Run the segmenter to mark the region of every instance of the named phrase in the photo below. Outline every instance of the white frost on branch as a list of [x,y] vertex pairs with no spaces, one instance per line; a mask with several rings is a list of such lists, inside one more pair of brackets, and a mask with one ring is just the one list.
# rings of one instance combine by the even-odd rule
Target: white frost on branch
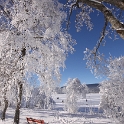
[[87,47],[86,50],[84,52],[84,60],[86,60],[86,65],[89,70],[90,68],[90,70],[94,75],[97,79],[98,78],[104,76],[105,76],[109,73],[107,65],[108,65],[108,60],[105,60],[104,55],[105,54],[101,54],[98,50],[96,54],[96,48],[95,46],[93,50],[89,50]]
[[97,0],[89,0],[100,4],[102,3]]

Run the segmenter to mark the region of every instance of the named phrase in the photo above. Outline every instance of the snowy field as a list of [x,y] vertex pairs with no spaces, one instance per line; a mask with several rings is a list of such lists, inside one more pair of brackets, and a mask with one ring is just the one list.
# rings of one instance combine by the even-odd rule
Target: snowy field
[[[86,99],[80,99],[78,102],[79,107],[79,112],[76,114],[70,114],[63,110],[64,106],[65,94],[57,94],[53,96],[53,97],[56,102],[56,104],[54,110],[42,110],[37,108],[33,109],[27,109],[23,108],[21,109],[20,118],[20,124],[27,124],[26,119],[26,117],[30,117],[38,119],[43,119],[46,123],[53,124],[113,124],[113,122],[109,119],[104,116],[102,110],[98,109],[99,107],[100,98],[99,94],[87,94],[87,102]],[[3,121],[5,122],[0,121],[0,124],[13,124],[14,109],[10,108],[7,110],[6,121]]]

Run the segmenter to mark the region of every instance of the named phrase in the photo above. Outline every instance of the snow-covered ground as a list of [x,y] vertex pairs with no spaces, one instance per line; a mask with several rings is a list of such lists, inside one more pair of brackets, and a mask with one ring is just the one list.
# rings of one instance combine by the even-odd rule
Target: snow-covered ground
[[[53,97],[56,102],[56,104],[54,110],[42,110],[37,108],[33,109],[27,109],[23,108],[21,109],[20,118],[20,124],[27,124],[26,119],[26,117],[30,117],[38,119],[42,119],[46,122],[50,124],[113,124],[113,122],[109,119],[103,115],[102,110],[98,109],[100,100],[100,98],[99,94],[93,93],[95,94],[87,94],[87,100],[81,98],[78,102],[80,109],[79,107],[79,112],[76,114],[70,114],[63,110],[64,106],[65,94],[57,94],[53,96]],[[0,124],[13,124],[14,109],[10,108],[7,111],[6,121],[2,122],[0,119]]]

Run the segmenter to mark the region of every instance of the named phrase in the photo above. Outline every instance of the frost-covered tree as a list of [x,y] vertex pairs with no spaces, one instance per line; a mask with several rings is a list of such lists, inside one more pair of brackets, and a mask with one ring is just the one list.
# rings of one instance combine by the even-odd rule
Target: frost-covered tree
[[28,108],[36,108],[34,107],[45,109],[50,109],[54,108],[55,102],[52,98],[53,97],[49,97],[49,101],[47,101],[48,98],[43,90],[41,90],[41,87],[37,87],[31,86],[28,84],[27,83],[27,87],[24,87],[24,92],[22,98],[22,104],[21,106],[25,108],[25,107]]
[[[76,26],[79,31],[83,25],[85,25],[90,29],[92,29],[92,26],[90,14],[92,12],[95,10],[99,12],[104,15],[106,21],[110,23],[111,27],[123,38],[124,38],[124,31],[123,33],[124,24],[122,23],[123,17],[124,4],[123,0],[117,0],[119,1],[114,0],[110,1],[112,0],[67,0],[66,7],[70,9],[69,14],[69,19],[68,24],[69,24],[71,13],[72,15],[73,10],[79,10],[79,13],[77,13],[76,20]],[[9,9],[10,8],[12,4],[14,4],[19,1],[13,0],[4,0],[4,2],[2,1],[0,1],[0,6],[1,12],[0,14],[2,15],[1,20],[1,31],[5,30],[7,27],[5,21],[2,20],[6,19],[6,21],[11,20],[12,16],[11,17],[11,13]],[[29,10],[30,9],[26,8],[26,4],[24,4],[25,6],[25,7],[27,14]],[[53,1],[57,3],[57,0],[50,0],[52,1],[48,1],[49,3]],[[32,0],[29,0],[28,3],[32,4]],[[46,5],[43,5],[45,10]],[[27,0],[24,1],[27,2]],[[21,0],[20,3],[22,3]],[[40,2],[39,3],[40,5]]]
[[[23,87],[26,81],[30,76],[30,73],[35,73],[39,78],[40,82],[44,83],[46,86],[45,94],[49,97],[51,92],[55,86],[60,80],[60,68],[65,66],[64,62],[68,53],[74,51],[72,46],[74,42],[71,37],[62,27],[62,22],[66,19],[66,14],[63,10],[62,5],[55,0],[33,0],[35,1],[29,0],[7,0],[0,2],[1,16],[1,43],[0,60],[2,60],[3,64],[1,67],[2,69],[5,64],[6,74],[11,73],[9,76],[10,82],[16,83],[15,84],[17,105],[16,108],[14,120],[14,123],[19,124],[19,112],[21,105],[22,95],[23,91]],[[8,84],[7,78],[2,76],[7,84]]]
[[[103,29],[101,29],[101,33],[97,35],[101,35],[93,49],[88,49],[87,47],[84,53],[84,60],[86,60],[86,64],[89,69],[94,73],[94,75],[98,77],[100,73],[105,74],[107,73],[106,69],[107,60],[105,60],[104,53],[102,54],[99,49],[101,46],[105,46],[105,44],[107,41],[106,39],[110,37],[110,38],[114,39],[114,40],[118,38],[118,36],[124,39],[124,19],[123,21],[124,15],[124,1],[122,0],[81,0],[67,0],[67,2],[65,5],[66,8],[69,9],[68,14],[67,27],[69,27],[69,25],[72,20],[71,21],[71,16],[73,12],[76,12],[75,23],[75,24],[77,31],[79,31],[84,27],[86,26],[88,30],[92,30],[94,26],[92,22],[93,22],[93,15],[103,15],[104,19],[101,23],[101,26],[103,21]],[[98,18],[100,17],[98,16],[97,16]],[[106,71],[103,71],[104,70]]]
[[109,73],[107,76],[107,80],[106,80],[102,82],[100,87],[101,101],[100,106],[103,108],[106,115],[114,119],[116,123],[116,124],[118,123],[119,124],[123,124],[124,122],[124,101],[123,103],[124,99],[124,57],[120,57],[118,58],[113,59],[115,60],[110,60],[110,64],[108,65]]
[[86,85],[85,84],[81,84],[80,80],[77,78],[73,78],[75,79],[68,79],[66,89],[66,97],[67,95],[65,103],[65,109],[70,113],[76,113],[78,110],[78,106],[77,102],[80,97],[83,96],[85,99],[86,95],[88,89]]
[[[113,0],[67,0],[65,6],[65,8],[67,8],[68,17],[67,22],[67,27],[69,26],[71,15],[75,10],[77,11],[76,18],[75,20],[76,24],[77,31],[80,31],[83,26],[86,25],[89,30],[93,29],[93,25],[91,16],[92,14],[96,14],[97,11],[99,14],[103,15],[105,19],[103,20],[105,21],[103,29],[101,33],[101,36],[98,42],[92,51],[91,49],[89,53],[87,50],[88,54],[93,54],[92,55],[92,59],[98,60],[100,61],[99,55],[100,57],[101,55],[98,50],[101,45],[104,44],[104,40],[106,35],[108,34],[115,33],[115,37],[116,36],[116,32],[122,38],[124,39],[124,26],[123,21],[124,1],[122,0],[117,0],[119,1]],[[0,17],[1,22],[0,31],[3,31],[10,27],[9,23],[8,22],[12,20],[12,15],[10,11],[11,6],[16,3],[17,3],[17,1],[13,0],[4,0],[4,2],[2,1],[0,1],[0,6],[1,14],[0,12],[1,18]],[[26,8],[25,6],[26,13],[28,13],[30,7]],[[48,1],[49,3],[53,1],[57,4],[57,0],[50,0],[52,1]],[[44,12],[47,6],[43,4],[42,7],[43,5]],[[31,5],[33,0],[29,0],[28,4],[29,2]],[[27,2],[26,4],[23,4],[26,6]],[[22,3],[20,0],[19,2]],[[92,12],[96,11],[95,13]],[[49,10],[51,7],[49,8],[48,6]],[[91,63],[94,64],[94,62]],[[107,28],[107,32],[106,30]],[[40,2],[39,3],[40,5]]]
[[5,119],[5,113],[9,103],[8,103],[11,97],[7,95],[10,95],[11,93],[9,92],[15,84],[14,85],[15,80],[14,75],[17,74],[17,70],[19,73],[19,67],[17,66],[18,60],[16,57],[16,51],[14,51],[11,55],[12,48],[11,50],[10,44],[12,43],[8,43],[7,38],[7,36],[10,34],[8,33],[2,32],[0,35],[0,66],[1,64],[0,69],[0,78],[1,92],[2,100],[1,98],[2,106],[3,106],[2,109],[3,109],[2,112],[2,117],[0,118]]
[[[75,19],[77,31],[80,31],[83,26],[86,26],[89,30],[93,29],[92,16],[94,14],[100,14],[104,16],[104,24],[103,28],[101,32],[101,36],[96,45],[92,50],[86,49],[84,58],[87,62],[87,68],[88,66],[97,77],[99,75],[99,71],[103,73],[104,75],[105,71],[101,71],[104,69],[104,65],[106,64],[106,60],[104,58],[104,54],[101,54],[99,51],[100,46],[105,45],[106,39],[105,41],[106,36],[111,36],[111,34],[114,34],[115,38],[113,39],[116,39],[117,33],[123,40],[124,38],[124,26],[123,21],[124,13],[123,15],[124,8],[124,4],[123,0],[117,0],[119,1],[113,0],[67,0],[65,7],[67,11],[66,12],[68,13],[67,20],[67,29],[69,26],[70,22],[72,13],[76,10],[77,14],[76,15],[76,19]],[[3,3],[1,0],[0,4],[1,14],[0,12],[1,18],[0,17],[1,23],[1,31],[7,30],[10,26],[8,22],[12,20],[12,16],[9,8],[17,1],[11,0],[5,0]],[[29,10],[25,7],[26,12],[28,13]],[[45,11],[45,7],[43,4],[43,8]],[[30,0],[29,3],[32,3],[32,0]],[[52,0],[55,2],[57,2],[57,0]],[[49,3],[51,2],[49,1],[48,1]],[[51,8],[50,6],[49,10]]]
[[[99,12],[104,15],[105,19],[105,21],[111,23],[107,25],[111,25],[112,28],[123,38],[124,38],[124,30],[123,32],[124,25],[122,21],[123,19],[123,13],[122,13],[124,9],[124,1],[122,0],[117,0],[119,1],[113,0],[114,1],[108,0],[66,0],[68,1],[67,3],[67,7],[71,8],[70,9],[70,16],[73,11],[73,10],[78,9],[80,10],[78,14],[76,16],[76,26],[79,31],[83,25],[85,25],[90,29],[92,29],[92,25],[91,20],[90,13],[94,11],[95,10]],[[70,19],[70,17],[68,18]]]
[[[52,91],[54,86],[60,79],[60,67],[65,67],[64,62],[66,58],[68,51],[73,51],[72,45],[70,41],[72,40],[70,35],[66,32],[64,30],[61,25],[66,18],[66,14],[63,10],[62,5],[56,0],[5,0],[0,2],[0,32],[4,41],[8,42],[10,52],[6,55],[13,55],[12,59],[7,59],[2,63],[10,61],[9,62],[11,66],[13,60],[13,64],[18,65],[11,68],[7,68],[6,74],[11,73],[8,80],[15,79],[11,82],[16,82],[18,91],[21,95],[22,88],[22,84],[26,81],[24,80],[27,72],[31,72],[36,73],[39,77],[40,81],[46,85],[46,89],[45,93],[49,94],[51,93],[47,91]],[[119,1],[113,0],[68,0],[66,6],[70,10],[67,22],[69,23],[72,11],[78,8],[78,13],[76,16],[76,27],[78,31],[85,24],[90,31],[93,27],[91,21],[92,20],[90,15],[93,11],[97,11],[104,15],[105,19],[104,27],[103,28],[100,39],[96,45],[92,50],[86,49],[85,54],[85,58],[87,61],[87,65],[94,73],[97,77],[101,73],[107,75],[108,71],[107,64],[108,66],[108,61],[104,60],[104,55],[100,53],[98,49],[104,42],[105,37],[114,31],[114,32],[118,34],[124,39],[124,34],[123,14],[124,4],[123,0],[117,0]],[[5,76],[4,80],[8,84],[7,78]],[[1,54],[5,48],[1,45],[2,50]],[[19,102],[21,97],[19,97]],[[2,59],[3,55],[0,59]],[[15,70],[13,71],[9,70]]]

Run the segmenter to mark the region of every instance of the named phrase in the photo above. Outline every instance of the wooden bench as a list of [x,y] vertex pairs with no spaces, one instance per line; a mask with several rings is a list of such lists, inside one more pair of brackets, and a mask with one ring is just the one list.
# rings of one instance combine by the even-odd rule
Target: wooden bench
[[39,124],[45,124],[44,121],[44,120],[35,119],[31,118],[27,118],[26,117],[28,124],[32,123]]

